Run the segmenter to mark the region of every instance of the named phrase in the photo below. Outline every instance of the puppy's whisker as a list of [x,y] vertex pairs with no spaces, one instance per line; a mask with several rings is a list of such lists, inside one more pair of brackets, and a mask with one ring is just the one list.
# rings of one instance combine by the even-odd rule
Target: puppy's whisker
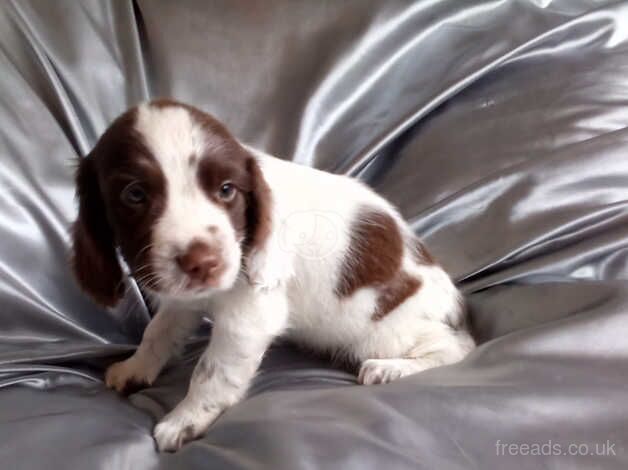
[[138,253],[133,257],[134,261],[139,259],[142,254],[148,250],[155,247],[157,245],[154,243],[150,243],[138,251]]
[[147,274],[135,278],[137,283],[140,285],[150,287],[150,284],[158,284],[163,283],[165,279],[157,273],[147,273]]

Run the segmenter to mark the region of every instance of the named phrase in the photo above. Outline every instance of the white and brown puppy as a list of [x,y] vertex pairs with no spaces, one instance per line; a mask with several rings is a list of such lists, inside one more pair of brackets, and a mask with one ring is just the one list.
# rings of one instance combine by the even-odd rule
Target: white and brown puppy
[[139,285],[159,301],[158,312],[148,326],[139,348],[129,359],[111,366],[106,373],[106,385],[120,391],[132,383],[150,384],[205,314],[213,320],[212,340],[194,370],[186,397],[153,430],[159,449],[174,450],[203,433],[220,413],[243,397],[271,341],[283,334],[310,348],[344,357],[360,364],[358,382],[365,384],[383,383],[436,366],[461,360],[475,345],[466,328],[464,302],[446,273],[436,264],[392,205],[360,182],[277,159],[240,144],[217,120],[193,107],[161,99],[130,109],[113,122],[89,155],[81,161],[77,174],[79,215],[74,227],[73,267],[81,286],[99,303],[111,307],[120,299],[123,273],[117,257],[118,247]]

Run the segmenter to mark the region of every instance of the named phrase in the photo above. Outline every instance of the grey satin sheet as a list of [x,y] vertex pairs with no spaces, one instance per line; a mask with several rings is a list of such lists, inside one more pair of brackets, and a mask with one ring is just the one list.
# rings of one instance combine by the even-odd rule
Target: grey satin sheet
[[[0,4],[0,468],[13,469],[237,468],[242,469],[628,469],[628,52],[628,1],[559,0],[328,1],[2,0]],[[191,443],[175,454],[157,454],[151,435],[152,426],[184,395],[191,369],[208,333],[201,330],[179,362],[170,367],[153,387],[122,399],[102,384],[104,367],[134,350],[151,315],[133,284],[123,304],[113,311],[100,310],[78,290],[67,267],[68,228],[76,213],[72,175],[76,159],[86,154],[110,121],[130,105],[156,96],[171,96],[215,113],[240,138],[282,158],[364,179],[396,204],[467,295],[480,347],[460,364],[431,370],[386,386],[360,387],[351,374],[283,343],[272,348],[246,400],[224,413],[202,440]]]

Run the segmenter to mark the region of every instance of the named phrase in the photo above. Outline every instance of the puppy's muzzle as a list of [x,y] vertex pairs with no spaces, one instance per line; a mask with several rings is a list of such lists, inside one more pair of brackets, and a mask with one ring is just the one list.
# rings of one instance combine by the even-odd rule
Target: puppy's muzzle
[[181,270],[189,279],[192,285],[199,286],[211,285],[217,283],[220,276],[224,270],[224,265],[219,249],[210,246],[204,242],[196,241],[189,245],[186,251],[175,258],[177,264]]

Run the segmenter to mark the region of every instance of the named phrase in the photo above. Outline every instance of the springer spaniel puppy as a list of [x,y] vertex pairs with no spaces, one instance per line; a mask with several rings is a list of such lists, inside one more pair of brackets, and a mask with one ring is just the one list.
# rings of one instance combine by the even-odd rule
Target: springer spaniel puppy
[[267,348],[281,334],[300,344],[359,363],[359,384],[381,384],[433,367],[459,361],[475,346],[467,329],[463,299],[444,270],[435,262],[393,206],[357,180],[312,169],[266,155],[240,143],[216,119],[191,106],[165,99],[135,106],[113,121],[91,153],[81,161],[76,176],[79,213],[73,229],[73,270],[83,289],[103,306],[114,306],[124,293],[124,272],[117,256],[118,248],[135,280],[149,296],[158,299],[158,311],[146,329],[141,344],[131,357],[110,367],[106,373],[106,386],[122,392],[132,384],[150,385],[205,314],[213,320],[212,339],[195,368],[185,397],[153,430],[159,450],[171,452],[204,433],[221,412],[243,398]]

